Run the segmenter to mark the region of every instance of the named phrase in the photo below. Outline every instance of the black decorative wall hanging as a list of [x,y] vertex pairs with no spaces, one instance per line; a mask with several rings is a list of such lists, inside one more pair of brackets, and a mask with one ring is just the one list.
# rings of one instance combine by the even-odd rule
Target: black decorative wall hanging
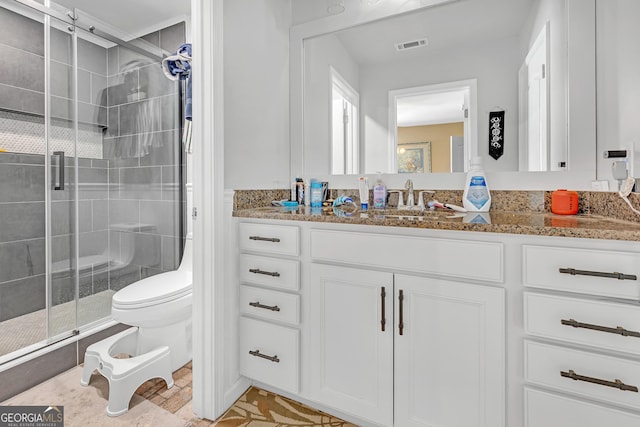
[[504,121],[505,111],[494,111],[489,113],[489,152],[490,156],[497,160],[503,155],[504,147]]

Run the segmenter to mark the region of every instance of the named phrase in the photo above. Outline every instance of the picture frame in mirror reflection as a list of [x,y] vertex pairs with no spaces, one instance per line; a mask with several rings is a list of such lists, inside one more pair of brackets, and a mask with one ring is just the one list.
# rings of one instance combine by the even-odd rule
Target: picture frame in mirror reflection
[[398,144],[397,157],[397,167],[398,173],[431,173],[431,142],[418,142],[414,143]]

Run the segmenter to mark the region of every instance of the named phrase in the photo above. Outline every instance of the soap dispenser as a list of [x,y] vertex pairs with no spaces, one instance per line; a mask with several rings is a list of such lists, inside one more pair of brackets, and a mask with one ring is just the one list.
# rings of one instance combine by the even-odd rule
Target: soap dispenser
[[381,178],[381,173],[378,173],[377,179],[375,184],[373,188],[373,207],[377,209],[384,209],[386,206],[387,193],[387,189]]
[[463,197],[463,205],[466,210],[470,212],[488,212],[491,204],[491,198],[487,183],[486,176],[482,166],[482,161],[481,157],[474,157],[471,162],[470,169],[467,175]]

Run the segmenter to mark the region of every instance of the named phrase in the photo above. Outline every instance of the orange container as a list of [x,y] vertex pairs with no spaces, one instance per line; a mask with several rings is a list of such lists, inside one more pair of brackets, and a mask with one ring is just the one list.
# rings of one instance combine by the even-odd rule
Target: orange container
[[578,206],[579,204],[578,193],[574,191],[569,191],[565,189],[559,189],[553,192],[552,191],[551,209],[553,213],[563,215],[574,215],[578,213]]

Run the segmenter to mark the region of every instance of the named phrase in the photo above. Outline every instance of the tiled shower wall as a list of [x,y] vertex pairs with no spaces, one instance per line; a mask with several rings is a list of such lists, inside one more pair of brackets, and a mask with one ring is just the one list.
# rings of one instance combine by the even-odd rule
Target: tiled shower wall
[[44,278],[45,235],[44,222],[44,177],[44,156],[17,155],[0,153],[0,235],[0,322],[45,307]]
[[[41,309],[45,307],[45,174],[44,155],[0,153],[0,322]],[[81,184],[78,206],[79,210],[80,256],[99,255],[106,251],[108,239],[108,161],[104,160],[79,158],[78,163],[79,180]],[[52,301],[54,305],[69,301],[74,298],[73,282],[68,273],[70,266],[69,256],[73,238],[71,234],[73,213],[72,205],[74,172],[73,158],[66,158],[65,190],[52,192],[51,214],[52,250],[52,260],[55,272],[52,277]],[[80,296],[82,297],[108,289],[108,273],[106,267],[95,264],[82,269],[80,279]]]
[[[41,23],[0,7],[0,55],[3,59],[0,76],[0,130],[3,134],[0,148],[10,152],[45,154],[43,141],[45,97],[44,88],[44,29]],[[106,105],[101,104],[100,94],[107,84],[107,62],[105,48],[78,38],[78,105],[80,128],[80,137],[77,154],[81,157],[102,158],[102,130],[106,125]],[[71,100],[71,37],[69,33],[51,28],[51,59],[50,63],[51,81],[51,106],[52,129],[50,141],[52,149],[64,151],[73,155],[73,129],[68,125],[72,115]]]
[[[165,78],[159,65],[120,47],[104,48],[79,39],[78,51],[80,140],[78,145],[80,296],[84,297],[107,289],[117,290],[141,278],[177,268],[179,262],[182,237],[180,214],[184,207],[181,192],[180,153],[178,111],[179,96],[176,83]],[[45,191],[44,142],[43,29],[42,24],[0,8],[0,53],[10,53],[0,65],[0,149],[39,154],[0,153],[0,322],[45,307],[45,250],[44,197]],[[66,190],[52,192],[52,260],[58,273],[53,274],[52,297],[54,305],[74,298],[73,280],[68,273],[70,247],[72,246],[74,158],[66,157]],[[73,153],[63,145],[71,139],[69,119],[71,102],[68,97],[71,75],[69,38],[62,32],[54,31],[52,35],[52,124],[62,132],[62,137],[51,141],[54,148]],[[148,41],[173,52],[185,39],[185,27],[182,23],[143,37]],[[9,142],[30,140],[33,150],[16,148],[8,150]],[[3,127],[3,119],[8,120],[13,128]]]
[[[104,141],[104,157],[110,159],[109,180],[110,243],[114,257],[122,262],[123,268],[111,273],[110,288],[116,290],[145,277],[175,269],[179,263],[182,234],[179,218],[183,205],[181,191],[181,174],[177,165],[182,162],[180,136],[178,83],[165,77],[159,64],[119,46],[108,49],[108,62],[109,66],[107,95],[108,125]],[[181,23],[142,37],[147,41],[172,53],[185,39],[185,24]]]

